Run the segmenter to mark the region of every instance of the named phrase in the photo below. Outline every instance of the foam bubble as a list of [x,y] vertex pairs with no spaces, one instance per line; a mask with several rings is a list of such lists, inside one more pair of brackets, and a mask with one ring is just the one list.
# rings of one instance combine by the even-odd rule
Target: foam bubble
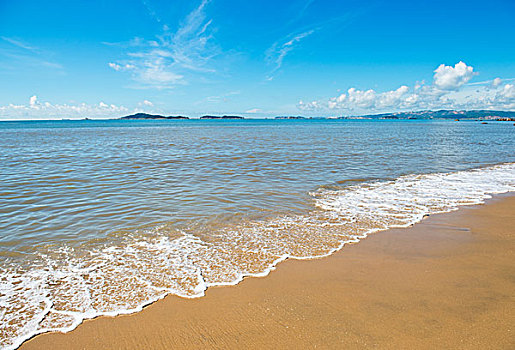
[[402,176],[396,180],[360,183],[338,188],[322,188],[311,194],[316,205],[309,214],[277,217],[269,220],[244,222],[221,228],[213,227],[178,232],[166,226],[157,227],[143,235],[130,236],[115,244],[88,244],[78,247],[42,248],[25,266],[11,259],[2,264],[0,282],[0,347],[12,350],[35,334],[50,331],[70,331],[85,319],[103,315],[115,315],[139,311],[144,306],[170,294],[191,298],[203,296],[209,286],[236,284],[246,276],[266,276],[279,262],[288,258],[308,259],[326,256],[342,248],[344,244],[358,241],[370,233],[394,227],[404,227],[421,220],[424,215],[454,210],[461,206],[481,203],[492,194],[515,191],[515,162],[484,168],[458,172]]

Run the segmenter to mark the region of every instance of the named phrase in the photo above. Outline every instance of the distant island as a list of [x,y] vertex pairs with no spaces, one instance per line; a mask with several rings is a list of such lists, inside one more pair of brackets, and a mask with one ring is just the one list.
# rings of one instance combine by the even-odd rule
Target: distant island
[[166,120],[175,119],[189,119],[189,117],[181,116],[169,116],[155,115],[143,113],[137,113],[132,115],[126,116],[125,116],[118,119],[127,120],[159,120],[168,119]]
[[[191,118],[184,116],[168,116],[158,115],[143,113],[138,113],[126,116],[125,116],[118,119],[125,120],[187,120]],[[206,115],[199,118],[201,119],[245,119],[241,116],[234,116],[228,115],[220,116]]]
[[216,116],[206,115],[199,118],[202,119],[244,119],[244,117],[238,116],[231,116],[227,115],[221,116]]
[[[282,120],[294,120],[333,119],[394,119],[411,120],[420,119],[424,120],[433,119],[475,120],[510,121],[515,121],[515,111],[474,110],[467,111],[465,110],[438,110],[436,111],[428,110],[421,111],[399,112],[363,115],[355,116],[357,115],[326,117],[320,117],[288,116],[277,116],[273,119]],[[124,120],[186,120],[191,118],[184,116],[167,116],[142,113],[135,114],[118,118]],[[199,118],[203,120],[241,120],[246,118],[241,116],[229,115],[218,116],[212,115],[204,115]]]

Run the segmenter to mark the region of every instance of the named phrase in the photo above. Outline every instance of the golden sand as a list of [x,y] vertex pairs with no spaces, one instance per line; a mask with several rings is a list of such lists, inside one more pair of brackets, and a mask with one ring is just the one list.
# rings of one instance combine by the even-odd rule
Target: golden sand
[[503,196],[479,206],[462,208],[457,212],[435,215],[408,229],[394,229],[376,234],[327,258],[308,261],[286,261],[267,277],[246,279],[237,286],[210,288],[205,297],[191,300],[170,296],[133,315],[114,317],[102,317],[87,321],[68,334],[54,333],[37,336],[24,344],[21,349],[137,349],[250,348],[255,349],[298,348],[454,349],[515,349],[515,196]]

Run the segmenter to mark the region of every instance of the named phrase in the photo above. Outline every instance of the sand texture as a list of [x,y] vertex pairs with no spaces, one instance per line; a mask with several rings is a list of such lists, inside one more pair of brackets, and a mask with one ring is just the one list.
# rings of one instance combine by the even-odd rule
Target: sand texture
[[266,278],[248,278],[237,286],[210,288],[205,297],[191,300],[170,296],[133,315],[114,317],[102,317],[87,321],[68,334],[55,333],[39,335],[23,344],[22,349],[234,349],[368,348],[389,349],[515,349],[515,195],[498,197],[484,205],[462,208],[456,212],[434,215],[408,229],[395,229],[375,234],[357,244],[345,246],[343,250],[328,258],[306,261],[287,260]]

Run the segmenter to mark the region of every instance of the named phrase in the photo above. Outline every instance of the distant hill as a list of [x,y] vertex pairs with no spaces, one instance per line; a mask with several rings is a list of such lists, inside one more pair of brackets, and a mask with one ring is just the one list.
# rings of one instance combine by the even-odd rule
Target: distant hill
[[125,120],[160,120],[179,119],[189,119],[189,117],[181,116],[169,116],[155,115],[144,113],[138,113],[131,115],[119,118]]
[[436,111],[426,110],[424,111],[398,112],[368,115],[364,115],[355,117],[352,116],[348,117],[340,117],[345,119],[347,118],[351,119],[355,118],[364,119],[483,119],[487,120],[508,119],[515,118],[515,111],[504,111],[482,110],[472,110],[468,111],[458,110],[438,110]]

